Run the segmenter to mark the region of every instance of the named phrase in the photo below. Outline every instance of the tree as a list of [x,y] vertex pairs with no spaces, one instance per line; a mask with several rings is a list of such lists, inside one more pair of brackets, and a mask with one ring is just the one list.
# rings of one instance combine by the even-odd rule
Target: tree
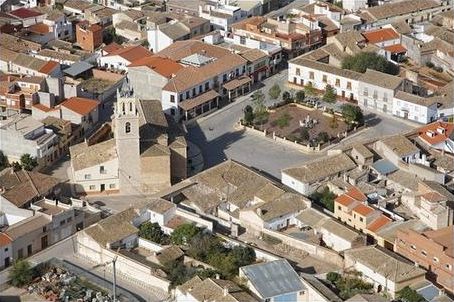
[[317,139],[320,143],[324,143],[329,141],[330,137],[328,133],[326,132],[321,132],[317,135]]
[[310,137],[309,131],[307,127],[302,127],[300,131],[300,134],[301,140],[305,141],[309,141]]
[[300,91],[296,92],[296,97],[295,95],[296,101],[296,102],[300,103],[304,101],[305,97],[305,92],[302,90],[298,90]]
[[346,104],[342,106],[342,115],[346,123],[350,125],[354,124],[361,125],[364,123],[364,117],[361,109],[357,106],[349,104]]
[[322,205],[327,209],[332,212],[334,212],[334,200],[337,196],[334,193],[330,191],[328,187],[325,187],[322,192],[315,191],[311,196],[311,197],[314,201]]
[[405,302],[422,302],[426,301],[425,298],[416,291],[408,286],[405,287],[397,293],[397,297],[404,301]]
[[19,260],[14,263],[9,275],[10,279],[10,283],[14,286],[19,287],[21,287],[28,284],[32,281],[33,277],[33,271],[29,262],[25,260]]
[[399,74],[399,66],[393,63],[388,61],[385,57],[375,53],[371,52],[361,52],[355,55],[346,57],[342,62],[341,65],[343,69],[347,69],[362,73],[366,72],[367,69],[373,69],[385,73],[395,75]]
[[290,102],[292,100],[292,96],[291,96],[290,92],[286,91],[284,91],[282,95],[283,100],[286,102]]
[[276,83],[269,89],[268,93],[272,100],[273,99],[278,99],[281,93],[281,89],[279,85]]
[[21,167],[25,170],[30,171],[34,169],[38,164],[38,163],[35,157],[32,157],[30,154],[26,153],[21,156],[20,161]]
[[220,239],[210,234],[199,233],[190,240],[189,248],[187,252],[190,257],[204,261],[210,256],[214,254],[218,254],[223,252],[224,248],[221,243]]
[[116,32],[115,28],[112,26],[107,28],[106,28],[103,33],[103,43],[108,44],[112,43],[114,42],[118,44],[122,44],[123,43],[123,39],[122,37],[117,35]]
[[0,151],[0,171],[7,167],[8,166],[8,162],[7,158],[1,150]]
[[336,92],[334,88],[330,85],[328,83],[325,88],[325,92],[323,96],[323,101],[330,103],[334,103],[336,100]]
[[138,232],[139,237],[141,237],[145,239],[150,240],[159,244],[167,244],[169,239],[167,235],[163,232],[159,224],[157,223],[152,223],[148,221],[144,223],[139,226],[139,234]]
[[146,39],[142,41],[141,45],[146,48],[148,49],[150,45],[149,44],[148,39],[147,41]]
[[186,223],[179,226],[175,229],[171,235],[171,242],[176,245],[187,245],[191,240],[194,237],[201,232],[201,228],[200,230],[196,225],[190,223]]
[[310,82],[304,86],[304,91],[305,95],[310,96],[314,96],[316,93],[316,91],[311,82]]
[[329,272],[326,277],[328,281],[332,283],[332,284],[336,284],[336,283],[341,277],[342,276],[338,273],[334,272]]
[[265,97],[262,91],[261,90],[257,90],[253,95],[253,104],[255,120],[258,124],[263,125],[263,124],[267,119],[269,114],[264,102],[265,101]]
[[248,125],[252,124],[254,120],[254,113],[253,108],[249,105],[247,105],[244,109],[244,122]]

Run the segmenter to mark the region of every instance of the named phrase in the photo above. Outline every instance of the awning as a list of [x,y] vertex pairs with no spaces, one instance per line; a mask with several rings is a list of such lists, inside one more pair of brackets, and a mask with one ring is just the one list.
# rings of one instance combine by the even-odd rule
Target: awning
[[390,52],[393,53],[403,53],[407,52],[407,50],[404,46],[400,44],[395,44],[397,45],[393,45],[385,47],[385,50]]
[[214,90],[210,90],[206,92],[195,97],[191,99],[185,100],[181,102],[180,101],[179,107],[184,110],[187,111],[205,103],[212,100],[220,95]]
[[252,80],[250,77],[246,76],[241,76],[228,82],[224,84],[223,85],[224,88],[228,90],[232,90],[242,86],[250,82],[252,82]]

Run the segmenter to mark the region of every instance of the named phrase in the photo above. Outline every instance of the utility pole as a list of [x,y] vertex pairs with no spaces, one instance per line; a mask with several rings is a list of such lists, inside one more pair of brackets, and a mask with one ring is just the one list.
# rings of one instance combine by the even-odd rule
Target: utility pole
[[116,263],[118,256],[117,254],[112,261],[113,267],[113,302],[116,302]]

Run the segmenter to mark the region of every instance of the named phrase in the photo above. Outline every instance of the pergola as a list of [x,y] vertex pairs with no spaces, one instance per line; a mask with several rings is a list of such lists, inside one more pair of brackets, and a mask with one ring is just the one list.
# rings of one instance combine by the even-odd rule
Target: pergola
[[230,101],[237,97],[243,95],[251,90],[251,86],[252,80],[250,77],[246,76],[241,76],[228,82],[224,84],[223,83],[223,87],[227,90],[228,97]]
[[210,110],[219,106],[219,95],[215,90],[210,90],[197,96],[179,103],[179,107],[183,110],[185,116],[185,120],[189,120]]

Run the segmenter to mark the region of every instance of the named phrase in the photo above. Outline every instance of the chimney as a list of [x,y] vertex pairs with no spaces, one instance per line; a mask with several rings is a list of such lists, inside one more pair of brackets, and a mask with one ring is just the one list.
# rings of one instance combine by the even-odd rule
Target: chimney
[[215,277],[215,279],[219,280],[220,279],[220,275],[218,274],[216,274]]
[[227,287],[225,286],[223,289],[223,295],[226,296],[227,296],[229,292]]
[[256,209],[256,212],[258,216],[262,216],[262,210],[260,207]]

